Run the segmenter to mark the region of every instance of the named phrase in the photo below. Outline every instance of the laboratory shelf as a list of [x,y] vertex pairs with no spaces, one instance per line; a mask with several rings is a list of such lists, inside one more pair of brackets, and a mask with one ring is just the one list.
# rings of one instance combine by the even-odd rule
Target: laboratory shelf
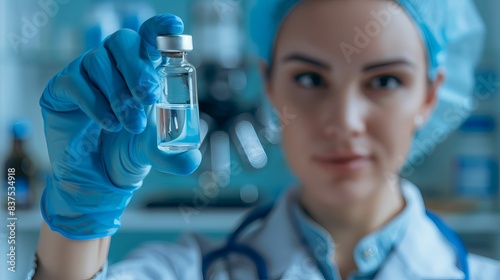
[[[185,208],[174,208],[170,209],[155,210],[135,209],[127,209],[121,219],[122,223],[121,232],[173,232],[188,231],[211,232],[226,232],[232,230],[241,220],[244,215],[248,210],[244,209],[207,209]],[[498,234],[500,237],[500,213],[486,213],[479,212],[475,213],[448,213],[442,214],[438,213],[448,225],[461,234]],[[17,211],[17,230],[29,232],[39,231],[42,221],[41,214],[37,211],[32,210],[28,211]],[[6,213],[2,211],[2,217],[6,219]]]

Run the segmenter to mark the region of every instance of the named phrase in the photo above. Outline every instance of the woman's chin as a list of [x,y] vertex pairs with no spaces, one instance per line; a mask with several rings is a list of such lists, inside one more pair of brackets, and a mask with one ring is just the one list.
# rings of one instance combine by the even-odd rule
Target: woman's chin
[[315,185],[313,192],[316,194],[317,199],[322,201],[325,204],[332,206],[333,208],[342,207],[346,207],[354,205],[358,203],[362,203],[374,193],[375,189],[372,181],[371,183],[362,178],[349,178],[351,179],[336,180]]

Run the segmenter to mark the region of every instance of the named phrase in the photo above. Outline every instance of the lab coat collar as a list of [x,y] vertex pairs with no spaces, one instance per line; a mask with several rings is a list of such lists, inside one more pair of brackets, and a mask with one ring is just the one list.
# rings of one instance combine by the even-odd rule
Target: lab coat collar
[[[378,269],[382,266],[388,256],[392,252],[392,248],[400,242],[407,228],[409,213],[412,207],[412,200],[406,197],[406,206],[397,216],[388,223],[379,229],[363,237],[356,246],[353,253],[358,269],[356,273],[356,277],[373,277]],[[292,207],[294,211],[294,218],[296,218],[300,231],[306,240],[322,271],[326,278],[331,279],[338,279],[338,267],[332,263],[335,249],[334,241],[326,230],[308,216],[299,204],[299,193],[297,193],[296,202]]]
[[261,226],[244,238],[244,242],[254,247],[265,259],[268,265],[269,274],[271,279],[297,279],[320,280],[324,278],[319,270],[315,259],[311,257],[307,248],[297,231],[292,214],[292,204],[296,203],[295,192],[299,190],[295,187],[292,187],[276,201],[275,205],[268,216],[264,220]]
[[[402,191],[406,199],[412,201],[408,217],[409,221],[407,230],[399,243],[383,264],[375,279],[379,280],[394,279],[463,279],[464,275],[456,266],[456,258],[454,250],[432,221],[426,216],[424,203],[418,188],[407,180],[402,180]],[[325,279],[317,265],[316,261],[312,256],[301,238],[294,222],[292,210],[292,205],[297,202],[296,196],[298,191],[298,187],[293,187],[280,197],[272,210],[259,227],[244,237],[242,241],[254,247],[265,259],[268,264],[269,274],[272,279],[287,279],[287,275],[293,275],[292,279]]]
[[410,210],[409,217],[410,221],[405,234],[399,245],[395,247],[393,253],[389,256],[378,275],[377,279],[463,279],[465,274],[456,266],[457,260],[455,252],[453,248],[432,221],[427,217],[422,197],[417,187],[408,181],[403,180],[402,185],[402,190],[405,197],[413,202]]

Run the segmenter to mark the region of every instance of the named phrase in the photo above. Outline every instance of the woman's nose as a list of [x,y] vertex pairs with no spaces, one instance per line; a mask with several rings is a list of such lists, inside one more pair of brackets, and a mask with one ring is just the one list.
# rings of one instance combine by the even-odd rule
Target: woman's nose
[[332,93],[330,98],[323,104],[322,113],[322,122],[325,135],[329,137],[351,137],[358,136],[364,133],[366,130],[367,113],[368,109],[367,103],[358,92],[356,88],[353,87]]

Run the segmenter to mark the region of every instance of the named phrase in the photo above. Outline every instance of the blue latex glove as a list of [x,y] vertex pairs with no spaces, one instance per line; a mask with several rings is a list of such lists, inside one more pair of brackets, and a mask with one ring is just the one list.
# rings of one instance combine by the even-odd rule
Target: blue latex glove
[[40,99],[49,155],[53,170],[53,180],[46,185],[41,202],[41,213],[50,228],[68,238],[81,240],[98,238],[114,234],[120,226],[120,217],[135,191],[140,187],[144,178],[152,167],[162,172],[183,175],[192,173],[200,164],[202,154],[197,150],[174,154],[157,150],[154,104],[160,93],[154,63],[161,57],[155,47],[156,36],[162,34],[179,34],[183,32],[183,24],[180,18],[165,13],[147,20],[141,27],[139,33],[124,28],[111,35],[98,46],[76,59],[50,81]]

